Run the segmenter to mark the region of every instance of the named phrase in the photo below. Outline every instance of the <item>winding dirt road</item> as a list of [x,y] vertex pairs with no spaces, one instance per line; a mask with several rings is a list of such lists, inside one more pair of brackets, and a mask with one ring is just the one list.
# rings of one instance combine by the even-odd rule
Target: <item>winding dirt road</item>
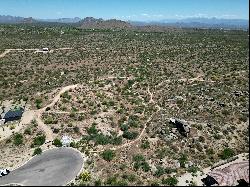
[[[2,58],[6,56],[6,55],[12,51],[24,51],[22,52],[27,51],[31,51],[40,52],[40,49],[38,48],[31,48],[29,49],[5,49],[5,50],[4,52],[0,54],[0,58]],[[72,50],[73,48],[64,47],[64,48],[51,49],[49,52],[52,52],[60,50]]]

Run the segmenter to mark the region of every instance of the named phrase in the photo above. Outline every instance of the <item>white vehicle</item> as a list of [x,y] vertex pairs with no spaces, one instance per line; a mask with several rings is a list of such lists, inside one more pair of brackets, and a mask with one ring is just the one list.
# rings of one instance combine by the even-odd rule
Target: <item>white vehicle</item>
[[11,172],[7,169],[0,169],[0,177],[4,176],[9,174]]

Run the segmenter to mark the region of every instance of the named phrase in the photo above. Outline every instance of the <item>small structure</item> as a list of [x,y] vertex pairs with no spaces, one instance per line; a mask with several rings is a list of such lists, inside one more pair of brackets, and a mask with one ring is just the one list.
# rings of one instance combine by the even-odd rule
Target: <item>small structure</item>
[[50,50],[47,48],[42,48],[43,53],[44,52],[48,52]]
[[71,142],[72,142],[72,139],[68,136],[64,135],[65,136],[62,136],[61,140],[63,148],[64,147],[69,147]]
[[190,131],[190,127],[188,123],[186,121],[175,118],[170,118],[170,122],[174,124],[175,125],[177,129],[180,133],[181,134],[187,137],[187,136]]
[[4,114],[3,119],[5,120],[4,123],[8,122],[9,121],[13,121],[21,119],[22,115],[24,111],[24,109],[22,108],[18,108],[20,109],[10,110],[8,112]]

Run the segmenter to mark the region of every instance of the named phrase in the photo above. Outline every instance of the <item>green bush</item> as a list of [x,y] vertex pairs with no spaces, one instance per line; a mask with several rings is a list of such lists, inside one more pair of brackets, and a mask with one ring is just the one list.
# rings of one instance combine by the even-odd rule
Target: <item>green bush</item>
[[163,167],[159,166],[155,167],[157,168],[156,172],[153,174],[157,177],[159,177],[163,175],[164,173],[165,175],[165,169]]
[[134,164],[134,169],[137,170],[141,168],[143,171],[148,172],[150,169],[150,167],[148,163],[146,162],[144,157],[142,156],[144,155],[137,154],[139,155],[135,155],[133,158]]
[[17,146],[23,144],[23,135],[18,133],[14,135],[14,143],[13,141],[14,145],[16,145]]
[[187,162],[187,155],[185,154],[181,154],[181,157],[179,159],[180,165],[181,167],[185,167],[185,163]]
[[197,173],[198,169],[199,171],[199,168],[195,166],[192,166],[188,168],[187,171],[191,173],[195,173],[193,174]]
[[98,129],[97,131],[96,126],[95,124],[91,124],[93,125],[89,128],[87,128],[87,132],[89,135],[96,134],[98,133]]
[[31,134],[31,128],[26,128],[24,132],[24,134],[32,135]]
[[113,138],[112,143],[114,145],[121,145],[122,143],[122,136],[117,136]]
[[162,179],[162,184],[170,186],[175,186],[178,182],[178,180],[174,177],[170,177],[166,179]]
[[221,159],[223,159],[224,160],[229,158],[235,155],[234,151],[233,150],[229,148],[225,148],[221,154],[219,155]]
[[141,148],[146,149],[150,148],[150,144],[148,140],[143,140],[141,146]]
[[121,130],[123,131],[127,131],[129,128],[130,127],[126,124],[122,124],[120,127]]
[[39,109],[40,109],[42,105],[42,99],[37,99],[35,100],[35,104],[38,110]]
[[102,186],[102,182],[99,178],[98,180],[94,181],[94,186]]
[[108,177],[107,181],[105,182],[107,185],[116,186],[128,186],[128,183],[126,181],[122,180],[118,180],[117,177],[118,176],[110,176],[112,177]]
[[98,134],[93,137],[93,138],[96,144],[105,145],[109,144],[111,141],[111,137],[107,136],[103,134]]
[[103,159],[107,161],[111,161],[115,156],[115,152],[111,150],[105,150],[104,153],[103,151],[101,155]]
[[33,154],[34,155],[32,156],[37,155],[42,153],[42,149],[39,147],[35,149]]
[[122,136],[127,139],[131,140],[135,139],[138,135],[138,132],[134,132],[124,131],[123,135]]
[[54,139],[52,144],[56,146],[57,147],[61,147],[62,146],[62,142],[58,139],[56,139],[58,138]]
[[39,146],[44,144],[46,139],[46,136],[45,135],[41,135],[36,137],[35,137],[33,141],[34,146]]

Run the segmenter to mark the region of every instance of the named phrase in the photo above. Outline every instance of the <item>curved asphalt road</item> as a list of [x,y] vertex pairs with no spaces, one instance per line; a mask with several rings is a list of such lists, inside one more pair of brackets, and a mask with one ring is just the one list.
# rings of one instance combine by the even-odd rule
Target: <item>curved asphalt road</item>
[[10,172],[7,176],[0,177],[0,185],[5,185],[13,183],[17,183],[26,186],[58,186],[65,185],[73,179],[78,174],[82,167],[83,163],[83,159],[80,153],[70,148],[56,148],[44,152],[40,155],[38,155],[33,158],[24,165],[19,168],[15,170]]

